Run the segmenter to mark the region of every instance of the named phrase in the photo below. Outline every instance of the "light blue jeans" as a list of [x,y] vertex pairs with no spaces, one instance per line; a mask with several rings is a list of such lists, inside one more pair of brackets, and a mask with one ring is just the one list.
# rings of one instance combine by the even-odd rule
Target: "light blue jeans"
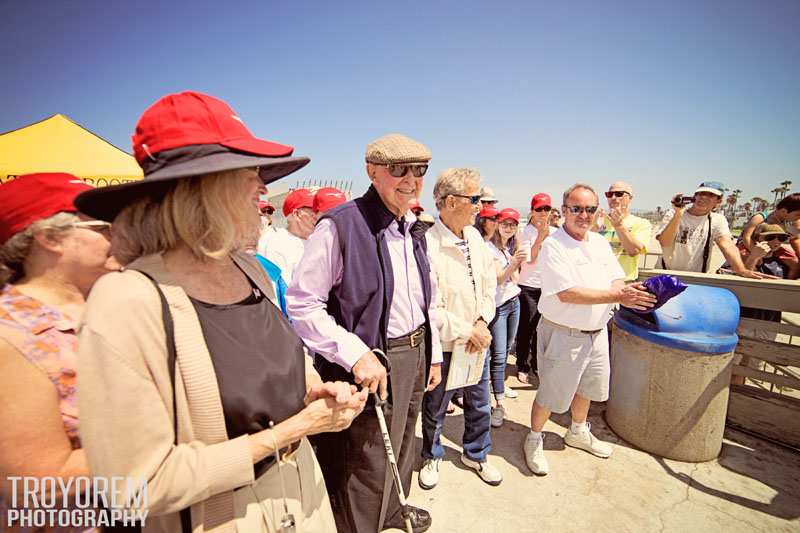
[[515,338],[519,322],[520,310],[519,298],[515,296],[496,308],[495,317],[489,326],[493,338],[489,349],[490,361],[490,376],[493,392],[496,400],[502,400],[504,396],[504,384],[507,358],[511,339]]

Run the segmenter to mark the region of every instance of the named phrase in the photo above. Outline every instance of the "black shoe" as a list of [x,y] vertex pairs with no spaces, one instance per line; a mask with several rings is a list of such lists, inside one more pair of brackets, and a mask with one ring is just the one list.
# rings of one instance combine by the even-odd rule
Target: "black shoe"
[[[421,533],[428,530],[431,527],[432,521],[430,514],[426,510],[408,505],[413,533]],[[390,522],[388,519],[384,524],[384,529],[394,528],[406,531],[406,526],[403,518],[401,512],[397,512]]]

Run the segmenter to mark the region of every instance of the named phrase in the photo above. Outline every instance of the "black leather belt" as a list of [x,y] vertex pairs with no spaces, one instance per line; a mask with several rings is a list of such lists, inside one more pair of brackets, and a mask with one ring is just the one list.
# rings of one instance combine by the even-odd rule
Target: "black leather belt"
[[393,339],[388,340],[388,348],[409,347],[417,347],[422,343],[425,337],[425,333],[426,329],[424,325],[422,325],[409,334]]

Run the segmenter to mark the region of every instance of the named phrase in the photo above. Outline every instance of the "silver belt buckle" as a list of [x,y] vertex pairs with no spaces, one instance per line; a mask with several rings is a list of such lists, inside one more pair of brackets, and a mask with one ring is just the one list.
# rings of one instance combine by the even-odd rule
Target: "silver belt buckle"
[[425,338],[424,337],[424,330],[419,330],[417,331],[416,331],[410,335],[410,344],[412,348],[417,346],[421,343],[421,339]]

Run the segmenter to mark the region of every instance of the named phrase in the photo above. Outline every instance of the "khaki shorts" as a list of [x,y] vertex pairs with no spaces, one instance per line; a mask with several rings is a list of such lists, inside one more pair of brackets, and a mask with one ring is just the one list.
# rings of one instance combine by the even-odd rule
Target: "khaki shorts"
[[608,337],[606,327],[594,334],[587,334],[575,331],[571,332],[541,320],[537,328],[537,358],[540,384],[534,401],[542,407],[556,413],[563,413],[568,410],[576,393],[592,401],[604,401],[608,400],[610,372]]

